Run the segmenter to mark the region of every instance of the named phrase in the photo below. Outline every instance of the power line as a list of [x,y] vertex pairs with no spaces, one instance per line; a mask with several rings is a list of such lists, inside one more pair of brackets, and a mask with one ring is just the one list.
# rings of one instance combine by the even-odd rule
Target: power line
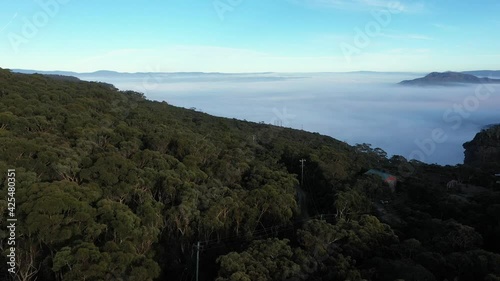
[[197,250],[196,270],[196,281],[200,280],[199,279],[199,261],[200,245],[200,241],[198,241],[197,244],[196,248]]
[[299,162],[301,162],[301,187],[303,187],[304,175],[304,165],[306,161],[306,159],[300,159]]
[[[300,159],[299,162],[301,162],[301,185],[300,185],[303,190],[304,188],[304,168],[306,160],[307,159]],[[310,193],[314,208],[316,211],[316,213],[320,213],[319,212],[316,202],[314,194],[311,191]]]
[[[321,214],[310,218],[295,221],[291,224],[285,224],[286,227],[274,226],[268,227],[252,233],[253,241],[263,239],[276,234],[280,232],[287,231],[295,228],[297,224],[309,221],[318,218],[325,220],[329,217],[336,217],[336,214]],[[235,241],[228,243],[224,243],[224,245],[218,245],[224,240],[229,241],[225,238],[217,243],[212,243],[211,245],[205,241],[205,246],[203,246],[203,250],[210,250],[224,248],[229,247],[236,244],[247,244],[252,242],[250,241]],[[196,281],[198,281],[199,271],[199,258],[201,246],[201,241],[198,241],[196,245],[192,245],[197,249],[196,274]],[[275,230],[271,233],[267,233],[269,229]],[[238,235],[234,237],[241,237],[244,235]]]

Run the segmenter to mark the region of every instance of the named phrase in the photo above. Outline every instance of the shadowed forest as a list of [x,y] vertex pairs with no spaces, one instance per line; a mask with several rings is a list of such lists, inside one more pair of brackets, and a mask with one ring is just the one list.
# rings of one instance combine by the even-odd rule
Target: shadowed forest
[[[1,280],[12,280],[7,273],[8,232],[7,169],[16,169],[16,280],[195,280],[198,263],[199,280],[236,281],[273,280],[476,280],[500,281],[500,185],[494,175],[500,171],[500,126],[490,126],[465,145],[465,164],[454,166],[429,165],[399,156],[388,157],[384,150],[365,143],[354,146],[317,133],[212,116],[204,113],[147,100],[142,93],[119,90],[107,83],[87,82],[53,76],[18,74],[0,68],[0,169],[1,187],[0,208],[3,214],[0,229],[2,255],[0,261]],[[377,175],[365,175],[371,169],[387,172],[398,179],[394,190]]]

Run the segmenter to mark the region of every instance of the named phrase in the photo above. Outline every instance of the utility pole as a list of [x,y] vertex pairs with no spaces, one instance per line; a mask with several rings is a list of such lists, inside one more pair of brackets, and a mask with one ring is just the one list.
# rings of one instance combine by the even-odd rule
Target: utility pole
[[304,173],[304,164],[306,161],[305,159],[302,159],[298,161],[301,162],[301,187],[303,187]]
[[200,280],[199,279],[199,259],[200,245],[200,241],[198,241],[197,244],[196,248],[197,250],[196,270],[196,281]]

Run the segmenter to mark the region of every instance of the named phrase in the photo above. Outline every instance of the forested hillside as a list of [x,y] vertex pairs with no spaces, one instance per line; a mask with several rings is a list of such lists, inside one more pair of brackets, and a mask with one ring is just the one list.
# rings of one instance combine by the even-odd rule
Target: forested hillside
[[[443,167],[425,164],[395,156],[389,159],[384,151],[366,144],[353,146],[319,134],[238,120],[214,117],[203,113],[148,100],[140,93],[118,90],[110,85],[36,75],[16,74],[0,68],[0,168],[1,188],[0,207],[3,213],[0,229],[2,255],[0,259],[0,280],[8,280],[8,232],[7,171],[15,168],[16,266],[18,280],[194,280],[199,249],[199,280],[238,281],[271,280],[500,280],[500,189],[491,173],[474,166]],[[363,175],[370,169],[381,170],[396,176],[399,182],[394,193],[377,175]],[[301,159],[305,165],[302,178]]]

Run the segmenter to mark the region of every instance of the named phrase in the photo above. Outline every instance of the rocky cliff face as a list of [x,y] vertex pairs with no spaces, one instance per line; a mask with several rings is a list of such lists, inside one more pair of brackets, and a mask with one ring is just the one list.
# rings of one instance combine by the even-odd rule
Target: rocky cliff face
[[477,134],[472,141],[463,144],[464,149],[465,147],[465,155],[464,164],[479,168],[486,172],[496,173],[500,173],[500,125],[495,125],[483,130]]

